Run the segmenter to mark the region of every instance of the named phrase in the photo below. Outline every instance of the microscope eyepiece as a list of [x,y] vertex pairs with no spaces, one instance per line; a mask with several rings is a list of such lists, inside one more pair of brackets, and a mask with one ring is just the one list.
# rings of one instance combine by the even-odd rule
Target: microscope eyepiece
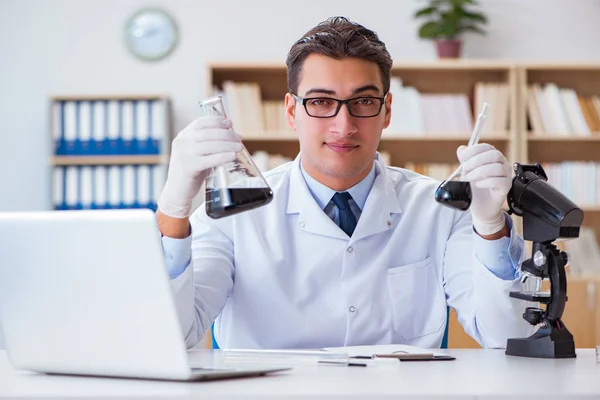
[[507,197],[510,212],[523,217],[523,239],[538,242],[548,242],[560,238],[575,238],[579,236],[579,230],[583,220],[583,211],[569,199],[547,182],[547,177],[541,165],[523,165],[516,163],[514,167],[515,175],[511,189]]

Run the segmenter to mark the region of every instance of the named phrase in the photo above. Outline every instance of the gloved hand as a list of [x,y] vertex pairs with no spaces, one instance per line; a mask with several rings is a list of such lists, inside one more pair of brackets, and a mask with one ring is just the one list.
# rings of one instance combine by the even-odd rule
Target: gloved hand
[[462,167],[462,180],[471,182],[472,196],[472,202],[470,206],[474,229],[481,235],[488,235],[499,232],[505,225],[505,218],[502,206],[512,185],[512,170],[511,166],[502,153],[489,144],[481,143],[470,147],[460,146],[457,150],[457,155]]
[[242,151],[241,137],[231,129],[231,122],[216,116],[205,116],[197,119],[190,124],[179,133],[172,142],[168,174],[165,185],[158,200],[158,207],[163,214],[177,218],[186,218],[190,216],[192,202],[202,186],[211,168],[215,167],[234,160],[237,152]]

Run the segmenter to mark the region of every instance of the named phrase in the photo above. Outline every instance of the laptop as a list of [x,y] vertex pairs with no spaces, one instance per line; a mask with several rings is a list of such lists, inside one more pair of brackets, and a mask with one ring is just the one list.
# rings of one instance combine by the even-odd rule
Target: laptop
[[225,365],[213,357],[208,357],[205,363],[191,367],[166,268],[154,212],[148,209],[37,211],[0,213],[0,329],[10,362],[16,368],[44,373],[186,381],[207,380],[264,375],[289,369],[275,366]]

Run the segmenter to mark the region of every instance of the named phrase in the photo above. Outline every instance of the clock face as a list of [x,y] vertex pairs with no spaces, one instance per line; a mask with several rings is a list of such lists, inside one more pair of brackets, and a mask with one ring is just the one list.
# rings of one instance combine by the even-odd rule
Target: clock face
[[173,50],[177,43],[178,37],[177,27],[175,21],[166,12],[156,9],[144,9],[132,16],[127,23],[125,31],[125,39],[128,49],[136,56],[142,59],[152,61],[163,59]]

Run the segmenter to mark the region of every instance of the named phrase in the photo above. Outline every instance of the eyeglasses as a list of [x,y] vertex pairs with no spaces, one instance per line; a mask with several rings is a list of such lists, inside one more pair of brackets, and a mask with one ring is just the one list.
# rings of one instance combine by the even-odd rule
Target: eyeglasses
[[315,118],[330,118],[336,116],[343,105],[346,105],[350,115],[359,118],[367,118],[374,117],[380,114],[382,107],[384,103],[385,97],[362,96],[344,100],[326,97],[317,97],[303,98],[292,93],[293,97],[303,105],[308,115]]

